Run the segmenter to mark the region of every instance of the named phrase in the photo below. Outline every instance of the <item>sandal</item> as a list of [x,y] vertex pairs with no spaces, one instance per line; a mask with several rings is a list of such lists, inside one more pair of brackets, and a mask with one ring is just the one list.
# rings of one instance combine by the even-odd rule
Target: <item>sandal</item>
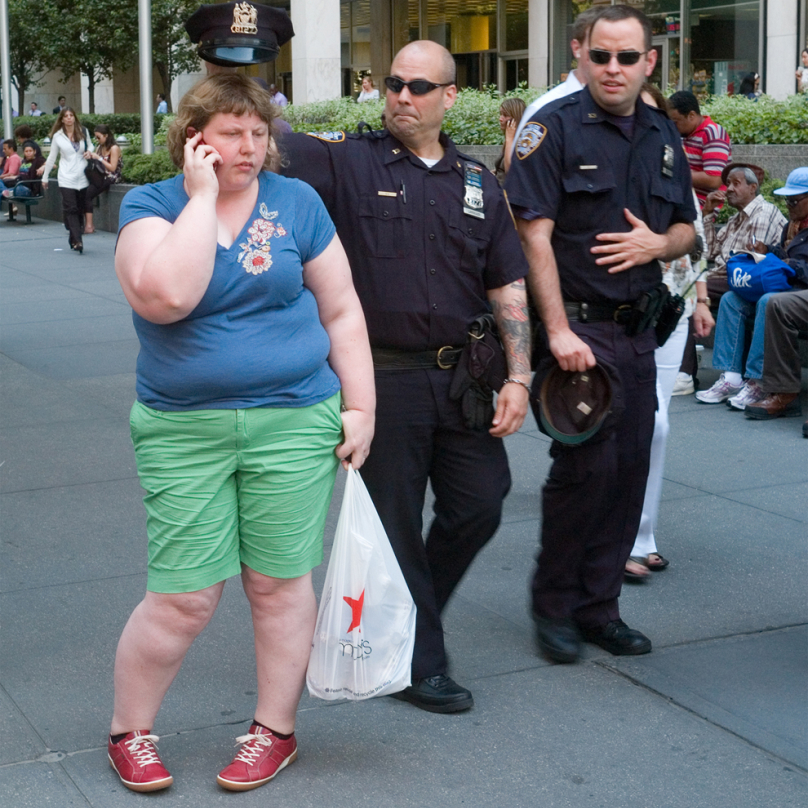
[[[645,558],[636,556],[630,556],[626,563],[624,574],[625,581],[635,583],[644,582],[649,576],[650,572]],[[628,568],[630,564],[643,568],[643,573],[633,569]]]
[[650,553],[644,561],[649,570],[655,572],[664,570],[669,566],[670,562],[658,553]]

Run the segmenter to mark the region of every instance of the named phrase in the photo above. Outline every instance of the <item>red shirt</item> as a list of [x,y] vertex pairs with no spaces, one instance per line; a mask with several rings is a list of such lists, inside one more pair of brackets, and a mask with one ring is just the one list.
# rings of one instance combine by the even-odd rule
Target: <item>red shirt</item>
[[2,176],[8,175],[15,178],[19,173],[21,162],[21,158],[15,153],[13,153],[5,159],[2,171]]
[[[683,138],[683,143],[689,164],[692,172],[702,172],[714,176],[720,176],[725,166],[731,161],[731,147],[729,135],[724,128],[711,120],[708,116],[704,116],[700,125],[689,135]],[[702,208],[708,192],[700,189],[694,189]],[[722,191],[727,186],[721,185]]]

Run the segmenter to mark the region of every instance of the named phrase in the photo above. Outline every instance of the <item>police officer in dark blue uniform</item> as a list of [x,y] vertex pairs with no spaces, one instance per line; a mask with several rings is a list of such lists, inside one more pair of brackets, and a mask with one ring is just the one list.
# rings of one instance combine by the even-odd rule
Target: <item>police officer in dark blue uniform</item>
[[651,640],[621,621],[618,602],[625,565],[640,522],[656,408],[654,352],[657,340],[651,327],[632,335],[648,296],[662,282],[658,259],[669,260],[691,251],[695,237],[690,175],[677,131],[666,117],[639,100],[640,87],[655,65],[649,18],[628,6],[606,7],[591,25],[589,43],[590,80],[584,90],[544,107],[522,131],[506,185],[530,267],[530,284],[541,313],[545,347],[534,382],[534,392],[556,360],[563,369],[583,371],[599,363],[610,373],[613,391],[612,413],[595,437],[577,447],[552,443],[553,465],[543,492],[542,545],[531,590],[539,643],[545,653],[558,662],[573,662],[578,658],[580,635],[614,654],[641,654],[651,651]]
[[[313,184],[324,199],[349,257],[356,288],[365,311],[376,370],[377,401],[376,434],[362,474],[387,532],[417,607],[416,641],[412,667],[413,684],[399,697],[432,712],[457,712],[473,706],[472,694],[449,678],[440,613],[474,557],[496,531],[511,478],[501,438],[519,429],[527,410],[530,375],[530,343],[524,279],[527,266],[508,207],[492,173],[460,153],[440,129],[444,113],[455,102],[454,63],[448,51],[432,42],[413,42],[396,55],[388,80],[385,113],[388,132],[347,136],[343,132],[285,136],[280,145],[289,164],[284,172]],[[471,323],[491,306],[507,353],[508,378],[499,395],[494,417],[479,430],[468,427],[460,402],[449,397],[454,368]],[[435,492],[434,518],[425,541],[422,536],[422,517],[427,481]]]

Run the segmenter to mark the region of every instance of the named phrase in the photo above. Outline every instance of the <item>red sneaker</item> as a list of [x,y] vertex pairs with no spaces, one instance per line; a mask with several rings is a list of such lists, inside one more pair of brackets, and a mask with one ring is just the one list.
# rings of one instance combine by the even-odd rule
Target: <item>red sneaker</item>
[[166,788],[173,784],[173,778],[162,763],[157,752],[156,742],[160,740],[158,736],[149,734],[147,730],[129,732],[118,744],[108,743],[108,755],[110,763],[126,787],[136,792],[149,792]]
[[217,781],[223,788],[233,791],[243,791],[257,788],[274,778],[280,771],[297,758],[297,743],[293,734],[288,740],[279,739],[268,730],[260,725],[252,724],[248,734],[237,738],[237,744],[243,745],[231,764],[218,775]]

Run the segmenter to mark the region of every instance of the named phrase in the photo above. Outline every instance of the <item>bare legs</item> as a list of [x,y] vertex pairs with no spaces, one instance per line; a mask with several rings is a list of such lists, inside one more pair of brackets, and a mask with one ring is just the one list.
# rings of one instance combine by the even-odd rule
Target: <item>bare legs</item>
[[[193,641],[209,622],[219,602],[224,586],[223,582],[203,590],[184,594],[161,594],[149,592],[130,617],[119,641],[115,666],[115,704],[111,730],[112,735],[153,727],[161,703]],[[309,574],[295,579],[274,579],[243,566],[242,581],[252,610],[258,675],[258,705],[254,716],[261,723],[286,735],[294,730],[296,709],[303,689],[316,616],[316,603]]]
[[316,602],[309,573],[299,578],[288,580],[266,577],[243,565],[242,581],[251,606],[254,629],[258,679],[258,702],[254,718],[262,724],[283,734],[294,732],[296,711],[303,690],[316,618]]

